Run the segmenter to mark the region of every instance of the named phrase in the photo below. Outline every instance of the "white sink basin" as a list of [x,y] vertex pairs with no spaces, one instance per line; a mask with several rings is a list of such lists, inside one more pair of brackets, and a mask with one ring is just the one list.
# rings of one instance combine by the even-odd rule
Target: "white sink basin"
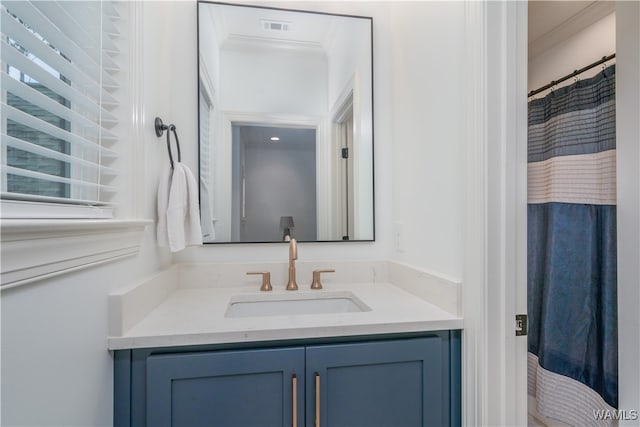
[[351,292],[331,292],[297,293],[293,290],[290,295],[286,294],[242,295],[232,297],[226,310],[225,317],[237,318],[243,317],[276,316],[340,313],[361,312],[372,310]]

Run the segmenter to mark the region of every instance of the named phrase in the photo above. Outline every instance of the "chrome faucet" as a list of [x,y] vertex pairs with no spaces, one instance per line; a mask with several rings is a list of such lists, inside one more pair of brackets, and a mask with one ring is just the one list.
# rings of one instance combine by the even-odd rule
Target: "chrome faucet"
[[285,290],[297,290],[298,286],[296,282],[296,276],[295,261],[298,257],[297,250],[297,242],[293,237],[289,243],[289,259],[288,282]]

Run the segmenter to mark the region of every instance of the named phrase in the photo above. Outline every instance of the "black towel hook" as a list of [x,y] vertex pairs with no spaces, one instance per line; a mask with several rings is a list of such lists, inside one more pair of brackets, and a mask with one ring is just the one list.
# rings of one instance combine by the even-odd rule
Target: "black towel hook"
[[161,137],[165,130],[167,132],[166,136],[167,142],[167,147],[171,168],[174,169],[174,162],[171,149],[170,140],[170,132],[173,132],[176,142],[177,151],[178,155],[178,162],[181,162],[181,154],[178,136],[176,130],[175,124],[170,124],[168,125],[164,124],[161,118],[157,117],[155,119],[155,131],[157,136]]

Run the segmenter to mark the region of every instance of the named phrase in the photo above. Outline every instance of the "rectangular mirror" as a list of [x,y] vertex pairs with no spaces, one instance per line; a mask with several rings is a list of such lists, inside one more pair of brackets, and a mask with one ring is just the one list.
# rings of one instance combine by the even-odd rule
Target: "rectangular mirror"
[[203,239],[205,243],[276,242],[295,238],[299,241],[374,241],[373,122],[372,18],[198,1],[199,180]]

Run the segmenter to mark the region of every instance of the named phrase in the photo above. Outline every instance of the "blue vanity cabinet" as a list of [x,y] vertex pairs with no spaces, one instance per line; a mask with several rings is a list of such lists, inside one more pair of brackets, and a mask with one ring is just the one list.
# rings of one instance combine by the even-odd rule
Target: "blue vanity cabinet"
[[115,352],[114,399],[114,425],[126,427],[137,426],[301,426],[315,426],[317,417],[322,427],[359,426],[375,427],[460,426],[460,331],[436,331],[412,334],[318,339],[297,342],[215,345],[182,348],[176,347],[149,349],[119,350]]
[[423,338],[395,341],[356,343],[307,347],[306,354],[307,376],[306,380],[307,396],[307,426],[315,426],[319,416],[320,426],[334,427],[347,426],[387,426],[391,427],[414,426],[451,426],[450,410],[451,406],[450,392],[449,341],[437,335]]
[[304,378],[304,348],[299,348],[272,349],[152,355],[147,360],[146,397],[146,422],[148,426],[214,426],[237,427],[292,426],[294,407],[300,401],[300,412],[296,407],[298,425],[303,426]]

